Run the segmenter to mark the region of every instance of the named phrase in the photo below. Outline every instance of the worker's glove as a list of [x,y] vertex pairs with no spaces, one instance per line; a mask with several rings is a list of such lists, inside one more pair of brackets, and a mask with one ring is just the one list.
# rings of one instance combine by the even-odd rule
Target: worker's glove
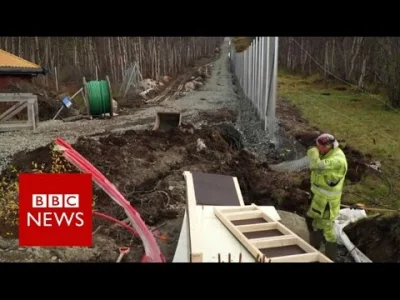
[[310,159],[314,159],[319,158],[319,150],[314,146],[307,150],[307,157]]
[[307,159],[310,167],[318,163],[319,157],[320,157],[319,150],[315,147],[311,147],[307,152]]

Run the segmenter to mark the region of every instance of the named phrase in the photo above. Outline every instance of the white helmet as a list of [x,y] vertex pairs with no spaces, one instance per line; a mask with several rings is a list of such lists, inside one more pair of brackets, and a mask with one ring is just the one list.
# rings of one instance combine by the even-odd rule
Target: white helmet
[[339,145],[339,144],[333,135],[327,133],[323,133],[325,134],[322,134],[316,139],[316,143],[319,145],[325,146],[332,145],[334,149],[335,147],[336,149]]

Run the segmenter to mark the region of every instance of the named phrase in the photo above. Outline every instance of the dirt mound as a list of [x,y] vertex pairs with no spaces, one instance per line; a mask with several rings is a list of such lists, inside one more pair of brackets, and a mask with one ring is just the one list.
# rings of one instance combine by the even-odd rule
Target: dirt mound
[[[14,239],[13,240],[3,239],[0,236],[0,262],[115,262],[119,255],[118,249],[119,247],[112,238],[102,235],[94,235],[93,243],[93,247],[87,248],[78,247],[62,248],[43,248],[39,247],[21,248],[18,247],[18,240]],[[132,251],[127,254],[126,260],[130,259],[134,261],[139,260],[144,251]]]
[[353,224],[348,225],[344,230],[352,242],[368,257],[374,262],[400,262],[400,215],[396,215],[391,217],[371,218],[363,219]]
[[[178,128],[174,128],[167,131],[137,131],[129,130],[122,134],[112,134],[98,139],[92,138],[81,138],[72,146],[106,176],[125,196],[138,211],[149,226],[158,226],[164,222],[178,220],[182,217],[186,196],[185,181],[182,175],[183,171],[197,171],[234,176],[238,178],[245,204],[273,205],[278,209],[304,214],[308,204],[308,172],[284,174],[271,171],[266,163],[261,161],[255,154],[242,147],[239,134],[231,125],[205,126],[197,130],[190,124],[183,124]],[[21,172],[30,172],[33,168],[32,161],[38,165],[45,165],[44,172],[52,172],[51,146],[40,148],[28,153],[21,153],[15,156],[11,164]],[[127,218],[122,209],[116,204],[100,189],[94,186],[96,209],[120,219]],[[131,233],[119,230],[106,231],[104,233],[125,244],[132,240]],[[180,230],[171,228],[165,233],[170,241],[177,241]],[[101,225],[110,227],[105,221],[95,219],[94,228]],[[166,256],[172,260],[174,242],[166,249],[173,249]],[[6,171],[2,175],[10,178],[16,174]],[[202,142],[206,147],[199,147]],[[71,172],[75,168],[69,168]]]
[[[167,219],[175,218],[182,212],[176,207],[183,207],[185,200],[185,185],[182,171],[199,171],[229,175],[238,177],[245,202],[263,205],[276,205],[283,209],[298,211],[306,204],[307,194],[299,188],[299,181],[295,179],[298,174],[287,174],[275,173],[269,170],[267,164],[261,163],[253,153],[241,148],[237,141],[237,132],[228,130],[227,126],[196,129],[191,125],[183,124],[181,128],[176,128],[163,132],[146,130],[137,132],[130,130],[121,135],[113,134],[98,139],[88,138],[81,138],[73,146],[108,178],[110,179],[140,213],[148,225],[154,226]],[[51,155],[50,147],[43,147],[31,152],[18,154],[11,163],[18,170],[24,172],[32,171],[34,161],[37,165],[46,164],[44,171],[51,172]],[[124,212],[101,190],[94,188],[97,209],[119,218],[125,218]],[[6,170],[3,175],[9,177],[16,176]],[[206,145],[205,149],[198,148],[200,140]]]
[[[50,120],[54,117],[61,106],[61,102],[54,99],[50,99],[39,96],[38,95],[39,116],[39,120],[42,121]],[[70,116],[69,111],[70,110],[65,109],[64,108],[58,116],[58,118],[64,118]]]
[[[237,112],[227,109],[222,109],[212,112],[205,111],[199,113],[202,119],[206,119],[209,123],[232,122],[235,122],[237,118]],[[205,99],[200,99],[203,100],[207,100]]]

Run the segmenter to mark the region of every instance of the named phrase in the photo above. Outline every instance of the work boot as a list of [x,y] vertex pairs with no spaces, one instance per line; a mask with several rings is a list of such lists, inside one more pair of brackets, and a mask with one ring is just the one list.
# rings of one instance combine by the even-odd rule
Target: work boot
[[315,230],[311,231],[310,232],[310,245],[317,249],[318,250],[320,249],[322,241],[323,241],[323,232],[321,230],[313,231]]
[[333,261],[335,261],[337,256],[337,243],[327,242],[325,246],[325,253],[327,257]]

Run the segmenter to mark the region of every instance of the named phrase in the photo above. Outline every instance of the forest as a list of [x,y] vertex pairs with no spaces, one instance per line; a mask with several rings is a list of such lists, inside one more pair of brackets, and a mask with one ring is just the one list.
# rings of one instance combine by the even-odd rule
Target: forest
[[59,84],[82,80],[82,76],[93,79],[97,71],[99,77],[109,76],[112,82],[121,82],[126,70],[136,62],[140,67],[142,77],[155,79],[165,75],[175,77],[184,67],[192,65],[196,59],[214,54],[215,49],[221,42],[223,38],[219,37],[23,37],[19,37],[0,37],[0,48],[40,65],[48,70],[50,81],[54,75],[54,70],[56,69]]
[[[398,83],[400,78],[400,38],[396,37],[280,37],[279,42],[279,69],[293,73],[308,76],[319,74],[323,76],[324,80],[329,81],[335,80],[352,84],[356,88],[379,94],[386,94],[389,108],[396,108],[400,107],[400,87]],[[234,40],[237,51],[244,51],[255,37],[239,37]]]

